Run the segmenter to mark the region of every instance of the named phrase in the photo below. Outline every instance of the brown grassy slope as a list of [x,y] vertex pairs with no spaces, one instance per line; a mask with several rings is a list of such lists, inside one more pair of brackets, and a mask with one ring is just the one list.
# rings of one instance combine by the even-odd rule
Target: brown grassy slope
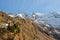
[[[3,40],[55,40],[53,37],[49,36],[46,34],[41,32],[40,30],[43,30],[39,28],[41,27],[41,26],[35,23],[31,20],[27,18],[25,19],[14,18],[14,20],[11,20],[12,18],[9,19],[7,15],[8,20],[6,22],[10,23],[13,27],[13,25],[11,24],[17,23],[20,31],[18,32],[20,33],[14,33],[13,31],[13,33],[6,29],[2,30],[4,29],[0,29],[0,39]],[[5,19],[4,18],[5,17],[2,17],[1,21],[1,23],[3,18],[4,20],[7,20]]]
[[17,21],[20,25],[20,29],[19,38],[22,40],[56,40],[52,37],[47,35],[48,34],[43,33],[38,29],[40,26],[29,19],[23,19],[17,20],[16,18],[16,23]]

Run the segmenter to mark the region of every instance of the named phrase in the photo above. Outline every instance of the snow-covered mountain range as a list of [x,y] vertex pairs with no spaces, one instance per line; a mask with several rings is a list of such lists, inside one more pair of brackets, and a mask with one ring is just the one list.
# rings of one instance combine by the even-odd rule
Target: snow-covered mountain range
[[43,24],[47,23],[51,24],[54,28],[59,28],[60,24],[60,14],[56,12],[52,12],[52,13],[47,14],[37,13],[39,14],[36,13],[32,14],[32,19],[36,21],[35,22],[39,23],[43,23]]
[[9,14],[9,16],[14,17],[19,16],[17,17],[24,18],[28,17],[33,20],[34,20],[34,22],[41,24],[49,24],[53,26],[55,28],[60,28],[59,25],[60,27],[60,13],[56,12],[52,12],[47,14],[41,13],[33,13],[29,15],[28,15],[24,13],[16,14],[17,15]]

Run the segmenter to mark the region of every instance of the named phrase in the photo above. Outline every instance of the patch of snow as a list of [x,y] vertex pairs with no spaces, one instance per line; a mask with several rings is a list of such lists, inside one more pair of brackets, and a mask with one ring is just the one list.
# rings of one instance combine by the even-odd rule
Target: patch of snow
[[15,16],[14,14],[8,14],[8,16],[12,17],[16,17]]
[[8,24],[4,24],[7,26],[8,26]]
[[27,15],[25,14],[18,14],[15,16],[17,16],[24,19]]

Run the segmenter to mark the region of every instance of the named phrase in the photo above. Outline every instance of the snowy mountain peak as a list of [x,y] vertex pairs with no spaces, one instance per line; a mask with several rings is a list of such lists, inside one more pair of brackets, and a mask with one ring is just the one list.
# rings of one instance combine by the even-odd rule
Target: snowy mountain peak
[[8,13],[8,17],[9,16],[13,18],[15,17],[15,15],[11,13]]
[[25,14],[18,14],[15,16],[17,16],[24,19],[25,18],[28,16]]
[[42,13],[32,13],[35,15],[42,16],[44,14]]
[[51,14],[56,18],[60,18],[60,12],[58,12],[55,11],[50,13]]
[[43,16],[45,14],[41,13],[34,13],[31,15],[36,16]]
[[43,16],[45,14],[41,13],[33,13],[32,16],[35,20]]

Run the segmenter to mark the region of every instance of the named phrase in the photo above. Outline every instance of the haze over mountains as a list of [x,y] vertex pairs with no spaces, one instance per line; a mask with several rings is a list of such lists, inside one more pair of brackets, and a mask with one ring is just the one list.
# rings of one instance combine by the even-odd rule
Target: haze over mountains
[[[35,17],[35,21],[38,21],[36,22],[40,21],[44,21],[50,24],[55,28],[59,28],[60,24],[60,14],[57,12],[52,12],[47,14],[39,13],[33,13],[32,15],[34,20]],[[39,14],[40,14],[40,15],[39,16]]]

